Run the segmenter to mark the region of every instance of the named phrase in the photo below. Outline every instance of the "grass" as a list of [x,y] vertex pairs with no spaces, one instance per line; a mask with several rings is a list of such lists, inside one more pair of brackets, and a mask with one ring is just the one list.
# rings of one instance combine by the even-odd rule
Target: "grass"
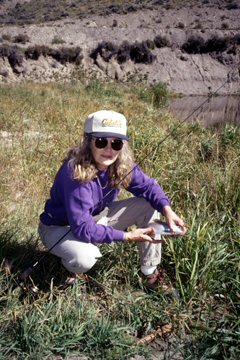
[[[161,83],[153,88],[101,83],[95,80],[86,85],[80,83],[63,85],[45,84],[3,85],[0,90],[0,137],[1,155],[0,258],[1,309],[0,318],[0,352],[3,359],[35,359],[84,354],[91,359],[129,359],[137,354],[150,358],[155,347],[138,345],[137,340],[151,333],[164,324],[173,324],[173,333],[160,341],[159,352],[164,359],[172,359],[174,354],[180,359],[237,359],[240,355],[240,343],[239,304],[240,300],[239,257],[240,220],[239,216],[240,196],[239,186],[240,170],[240,129],[226,124],[216,133],[197,124],[185,124],[175,132],[175,128],[178,124],[158,103],[165,104],[168,93]],[[37,234],[38,219],[56,172],[69,147],[76,143],[81,135],[83,122],[88,114],[101,108],[113,109],[124,113],[129,121],[129,133],[137,162],[149,155],[140,165],[144,170],[159,181],[172,200],[173,207],[185,220],[189,226],[187,235],[183,239],[167,240],[164,246],[162,265],[179,293],[179,299],[164,296],[161,292],[145,292],[139,274],[137,250],[135,244],[115,244],[102,246],[103,256],[87,278],[80,279],[75,288],[63,288],[65,274],[55,257],[48,255],[28,281],[20,288],[11,291],[15,276],[41,256],[43,249]],[[37,295],[26,290],[31,287],[33,282],[40,289]],[[158,147],[156,146],[170,131],[171,136]],[[6,260],[12,264],[11,275],[6,265]]]

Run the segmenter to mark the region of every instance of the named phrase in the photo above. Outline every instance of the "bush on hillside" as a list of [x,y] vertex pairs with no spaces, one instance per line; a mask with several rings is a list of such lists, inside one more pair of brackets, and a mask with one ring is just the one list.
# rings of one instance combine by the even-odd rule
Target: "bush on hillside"
[[103,60],[107,62],[114,57],[117,59],[118,63],[122,64],[123,63],[130,59],[136,63],[140,63],[149,64],[154,61],[155,57],[149,49],[150,43],[146,41],[140,43],[136,42],[137,43],[131,44],[126,41],[119,46],[116,45],[110,42],[104,42],[99,43],[97,47],[91,51],[90,56],[95,62],[99,54],[103,59]]
[[156,58],[151,52],[145,43],[146,42],[142,42],[140,43],[136,43],[132,45],[131,44],[130,53],[130,57],[133,62],[138,63],[151,64],[155,59]]
[[155,40],[153,40],[156,47],[159,48],[166,47],[170,46],[170,43],[168,39],[164,36],[157,35],[154,39]]
[[205,42],[203,49],[204,54],[205,53],[218,52],[225,52],[230,44],[230,40],[228,37],[222,38],[224,37],[213,36]]
[[197,54],[202,53],[204,48],[205,42],[203,38],[201,36],[197,35],[192,35],[194,36],[190,36],[188,40],[183,44],[181,49],[189,54]]
[[36,46],[29,47],[29,48],[25,50],[25,55],[27,59],[38,60],[38,59],[41,55],[46,56],[48,55],[50,49],[46,46],[43,45],[41,46],[36,45]]
[[52,57],[59,62],[63,64],[69,63],[73,63],[77,65],[79,65],[81,62],[82,58],[81,49],[80,47],[72,48],[63,47],[59,49],[50,49],[48,53],[48,55]]
[[59,62],[63,64],[70,63],[74,63],[78,66],[81,62],[82,58],[81,49],[80,47],[72,48],[63,47],[59,49],[52,49],[46,46],[32,46],[34,47],[29,47],[25,52],[25,56],[30,59],[37,60],[42,54],[44,57],[49,56],[53,58]]
[[11,67],[12,67],[13,71],[16,71],[16,66],[21,66],[22,64],[24,59],[24,55],[22,51],[18,47],[14,47],[5,45],[1,47],[0,48],[0,57],[7,58]]
[[6,33],[4,34],[2,34],[2,40],[10,42],[11,40],[12,42],[12,38],[10,34]]
[[94,48],[90,54],[90,56],[96,63],[97,56],[100,55],[103,59],[104,61],[109,62],[109,61],[113,56],[117,54],[118,48],[117,46],[110,42],[102,41],[104,42],[99,43],[98,45],[95,49]]
[[237,45],[240,45],[240,33],[236,34],[233,38],[233,43]]
[[131,46],[128,41],[126,41],[122,43],[118,50],[117,55],[117,60],[119,64],[121,64],[129,60],[130,60],[130,50]]
[[239,8],[240,6],[237,2],[235,3],[230,3],[226,5],[226,9],[229,10],[234,10]]
[[144,41],[144,42],[149,49],[153,50],[155,48],[155,44],[153,40],[150,40],[148,39]]
[[68,48],[64,47],[59,49],[52,49],[46,46],[34,46],[30,47],[25,50],[15,46],[9,46],[5,45],[0,48],[0,57],[7,58],[10,64],[14,71],[15,71],[16,66],[20,66],[23,62],[24,58],[34,60],[38,60],[41,55],[45,57],[49,56],[53,58],[62,64],[71,63],[78,65],[81,63],[82,57],[82,51],[80,47],[72,48]]
[[52,40],[52,44],[64,44],[65,42],[65,40],[64,40],[60,37],[56,35],[55,35]]
[[13,40],[14,43],[18,43],[25,44],[30,41],[30,39],[28,35],[26,34],[19,34],[15,36]]
[[190,54],[209,54],[213,58],[221,63],[225,65],[232,65],[235,61],[234,57],[236,56],[237,52],[237,47],[240,42],[240,35],[239,34],[232,36],[220,37],[216,35],[205,41],[202,37],[198,36],[191,36],[187,41],[182,47],[181,49],[186,52]]
[[213,36],[209,39],[205,41],[202,37],[198,35],[194,35],[192,36],[183,44],[181,49],[186,52],[190,54],[215,53],[222,53],[226,51],[230,53],[236,53],[236,51],[235,46],[240,44],[240,34],[236,34],[235,36],[231,37],[230,36],[222,37],[215,35]]

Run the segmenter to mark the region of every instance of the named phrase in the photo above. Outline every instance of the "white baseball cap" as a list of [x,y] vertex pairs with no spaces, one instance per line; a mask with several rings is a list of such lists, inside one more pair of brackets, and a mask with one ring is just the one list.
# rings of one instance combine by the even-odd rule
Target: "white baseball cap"
[[110,110],[101,110],[91,114],[88,116],[84,126],[84,133],[97,137],[114,137],[129,140],[127,136],[127,127],[126,123],[127,123],[125,116],[123,114]]

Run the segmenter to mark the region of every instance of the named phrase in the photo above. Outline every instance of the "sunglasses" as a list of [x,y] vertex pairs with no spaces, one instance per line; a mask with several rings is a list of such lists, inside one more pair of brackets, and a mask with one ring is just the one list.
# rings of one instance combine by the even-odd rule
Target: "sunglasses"
[[108,144],[108,143],[110,140],[111,148],[116,151],[120,151],[122,149],[123,145],[123,141],[120,139],[116,139],[108,140],[107,138],[103,138],[99,137],[94,139],[95,147],[99,149],[101,149],[105,148]]

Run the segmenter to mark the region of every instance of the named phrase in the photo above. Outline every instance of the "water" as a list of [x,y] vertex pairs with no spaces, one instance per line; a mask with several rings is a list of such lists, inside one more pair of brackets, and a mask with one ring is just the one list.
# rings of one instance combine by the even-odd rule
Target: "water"
[[[228,123],[238,126],[240,126],[240,96],[218,96],[211,98],[198,110],[190,117],[185,121],[198,121],[205,126],[217,128],[222,126],[223,124]],[[186,118],[206,100],[207,100],[207,97],[201,96],[188,96],[180,98],[171,100],[169,104],[168,109],[171,113],[179,119],[182,120]]]

